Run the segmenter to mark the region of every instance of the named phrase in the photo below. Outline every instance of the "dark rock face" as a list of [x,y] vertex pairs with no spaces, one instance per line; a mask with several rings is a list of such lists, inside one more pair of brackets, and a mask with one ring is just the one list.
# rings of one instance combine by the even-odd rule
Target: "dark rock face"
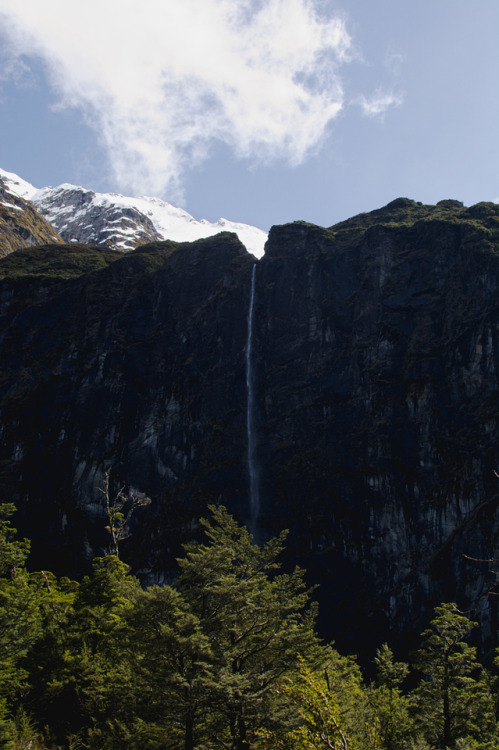
[[[463,608],[478,607],[485,651],[497,642],[496,598],[482,596],[490,585],[486,565],[468,559],[497,557],[498,509],[499,419],[499,206],[483,203],[466,210],[458,201],[445,201],[432,208],[403,199],[327,230],[300,222],[272,229],[264,258],[257,265],[253,348],[261,505],[261,537],[289,527],[289,557],[307,567],[311,581],[320,582],[321,626],[341,644],[366,653],[385,639],[408,648],[436,602],[456,599]],[[189,244],[157,243],[104,263],[87,248],[82,271],[50,278],[39,270],[24,278],[0,271],[0,475],[7,499],[14,499],[20,509],[18,527],[33,539],[33,563],[73,574],[107,544],[103,502],[99,489],[109,468],[114,488],[124,485],[146,492],[154,502],[137,513],[131,538],[123,546],[123,556],[149,580],[171,575],[181,542],[196,533],[196,520],[211,502],[222,502],[244,520],[248,513],[245,353],[251,272],[254,261],[234,235],[224,234]]]
[[22,510],[19,524],[33,540],[33,563],[60,570],[69,565],[73,573],[81,569],[83,558],[106,543],[102,488],[105,470],[112,468],[112,481],[146,491],[155,501],[137,534],[136,564],[158,575],[172,567],[172,554],[178,554],[194,519],[206,512],[206,501],[229,500],[235,493],[245,491],[244,441],[245,409],[244,350],[246,338],[246,289],[252,265],[251,258],[234,235],[227,234],[185,245],[166,243],[123,255],[105,269],[63,281],[40,276],[40,291],[26,300],[19,279],[6,278],[1,282],[3,309],[1,321],[2,383],[0,396],[2,428],[2,479]]
[[[462,556],[490,559],[496,555],[497,525],[498,399],[498,259],[490,242],[489,231],[463,219],[459,221],[427,218],[405,226],[376,224],[344,248],[341,227],[333,234],[300,224],[273,229],[259,272],[261,361],[263,390],[262,433],[266,438],[269,526],[289,526],[313,579],[328,587],[332,606],[328,616],[356,643],[375,642],[381,632],[400,632],[413,625],[422,626],[429,607],[444,599],[458,599],[464,607],[476,603],[487,585],[478,566]],[[494,602],[482,601],[485,634],[496,630]],[[493,226],[499,217],[498,207],[484,207]]]

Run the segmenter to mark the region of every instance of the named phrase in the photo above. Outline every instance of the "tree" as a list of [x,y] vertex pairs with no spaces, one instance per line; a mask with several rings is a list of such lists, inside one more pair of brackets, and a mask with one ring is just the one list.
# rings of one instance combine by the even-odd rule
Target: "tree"
[[[73,735],[88,748],[105,746],[110,737],[109,747],[118,747],[121,713],[129,712],[133,705],[132,679],[129,654],[124,647],[124,618],[140,591],[139,582],[127,573],[127,567],[113,555],[94,560],[93,576],[86,576],[79,585],[64,579],[58,583],[51,574],[46,574],[50,590],[46,591],[44,633],[37,652],[32,655],[31,698],[35,717],[41,722],[48,722],[57,742],[63,744]],[[32,574],[40,587],[44,586],[43,576]],[[100,742],[103,732],[106,741]]]
[[15,540],[17,530],[12,527],[9,519],[15,513],[16,507],[11,503],[0,504],[0,576],[3,578],[12,578],[17,570],[22,569],[29,553],[30,545],[29,540]]
[[7,721],[8,714],[13,712],[19,704],[21,690],[25,683],[27,673],[23,662],[31,647],[41,637],[41,622],[36,591],[29,585],[29,577],[24,565],[29,549],[29,542],[25,540],[15,540],[16,530],[11,526],[9,518],[15,511],[15,507],[9,503],[0,505],[0,738],[8,732]]
[[[19,714],[19,727],[50,725],[46,735],[59,745],[81,746],[89,750],[167,750],[225,747],[235,750],[249,748],[258,726],[275,726],[280,720],[273,688],[286,675],[292,675],[302,652],[312,666],[320,648],[313,630],[315,611],[304,583],[302,570],[282,573],[276,559],[282,549],[284,535],[258,548],[246,528],[238,525],[222,508],[213,509],[210,521],[204,521],[207,542],[190,545],[180,565],[181,574],[175,586],[154,586],[144,591],[114,554],[94,561],[94,572],[79,584],[41,571],[27,575],[15,544],[4,556],[10,577],[1,579],[0,593],[6,594],[5,633],[9,617],[15,620],[5,652],[11,659],[12,671],[4,674],[10,710],[24,705],[13,700],[22,686],[31,715]],[[28,615],[28,631],[17,634],[16,627],[24,627],[23,613]],[[0,621],[4,601],[0,598]]]
[[239,524],[221,507],[211,506],[212,519],[202,521],[209,542],[187,545],[185,557],[178,562],[182,571],[177,585],[191,611],[199,620],[203,632],[208,639],[212,655],[213,682],[208,698],[208,716],[219,716],[218,722],[213,719],[212,733],[227,742],[225,746],[237,750],[249,747],[249,737],[258,726],[263,726],[271,710],[273,686],[287,673],[295,669],[298,654],[310,655],[318,645],[313,630],[315,609],[310,603],[310,593],[303,582],[303,571],[297,569],[290,573],[277,573],[279,566],[277,559],[283,548],[284,534],[260,547],[254,543],[248,530]]
[[400,747],[401,742],[410,734],[412,727],[409,710],[409,702],[407,697],[403,694],[400,686],[408,674],[409,669],[407,664],[394,661],[393,653],[386,643],[378,649],[374,660],[377,671],[376,681],[369,689],[368,694],[369,706],[379,723],[380,732],[387,750],[395,750]]
[[142,492],[136,493],[129,491],[128,494],[122,486],[113,499],[110,495],[110,469],[105,474],[104,489],[99,489],[105,500],[108,523],[106,529],[111,536],[111,553],[119,559],[119,543],[123,540],[129,538],[131,534],[130,527],[131,520],[134,513],[139,507],[144,507],[151,503],[151,499]]
[[324,672],[322,676],[312,671],[301,658],[299,671],[295,677],[287,677],[276,691],[295,713],[295,719],[292,724],[273,732],[261,732],[261,748],[289,750],[320,750],[326,748],[330,750],[348,750],[349,742],[341,716],[341,711],[333,693],[329,689],[328,680]]
[[133,643],[124,644],[131,656],[134,687],[136,698],[135,712],[140,718],[140,724],[136,725],[134,730],[136,746],[141,748],[145,736],[151,741],[153,735],[161,739],[159,747],[176,749],[183,746],[187,750],[192,750],[201,739],[202,711],[207,709],[207,699],[213,683],[212,656],[209,640],[203,632],[198,617],[190,611],[180,592],[169,586],[153,586],[140,594],[126,618],[126,632]]
[[465,642],[471,631],[477,625],[462,614],[454,603],[447,603],[435,608],[435,616],[428,628],[422,634],[422,646],[415,655],[414,664],[423,674],[423,679],[413,693],[413,703],[416,721],[427,740],[443,748],[452,746],[460,738],[471,738],[483,740],[491,737],[495,729],[494,704],[485,670],[477,660],[476,649]]
[[321,666],[312,668],[300,657],[299,669],[294,674],[286,676],[276,690],[279,701],[284,710],[285,718],[280,727],[270,731],[264,729],[259,732],[260,740],[256,746],[262,750],[356,750],[381,750],[383,746],[376,717],[370,717],[366,710],[366,700],[360,670],[354,659],[343,656],[330,647],[324,647]]

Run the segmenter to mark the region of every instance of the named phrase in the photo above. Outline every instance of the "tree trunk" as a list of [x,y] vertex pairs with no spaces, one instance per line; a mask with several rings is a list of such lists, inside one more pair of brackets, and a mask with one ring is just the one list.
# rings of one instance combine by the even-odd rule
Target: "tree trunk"
[[229,721],[232,741],[232,750],[249,750],[249,745],[247,741],[247,732],[246,725],[243,713],[243,706],[241,701],[234,708],[234,712],[231,712]]
[[194,750],[194,723],[193,718],[190,714],[186,719],[185,728],[184,750]]
[[444,669],[443,694],[443,738],[442,747],[450,747],[451,743],[451,719],[450,696],[450,683],[449,673],[448,654],[446,654]]
[[184,697],[189,703],[185,716],[184,748],[184,750],[194,750],[194,718],[195,710],[191,702],[190,687],[184,687]]
[[242,710],[242,705],[239,706],[238,723],[238,739],[237,750],[248,750],[249,746],[247,742],[246,724],[244,718]]

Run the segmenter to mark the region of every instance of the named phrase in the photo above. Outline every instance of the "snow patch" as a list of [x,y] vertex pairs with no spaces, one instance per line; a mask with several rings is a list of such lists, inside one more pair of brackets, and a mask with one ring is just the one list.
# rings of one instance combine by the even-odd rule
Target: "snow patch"
[[27,200],[31,200],[32,196],[37,192],[37,188],[13,173],[0,169],[0,179],[2,179],[10,193]]

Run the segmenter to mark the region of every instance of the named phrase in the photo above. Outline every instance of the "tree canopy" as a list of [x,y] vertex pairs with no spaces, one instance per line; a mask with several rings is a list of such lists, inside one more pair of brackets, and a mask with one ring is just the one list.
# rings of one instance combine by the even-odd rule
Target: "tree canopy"
[[316,608],[301,569],[283,570],[280,561],[286,533],[261,545],[223,507],[210,507],[210,517],[202,520],[204,540],[186,546],[174,584],[144,588],[115,554],[94,560],[93,573],[79,582],[55,577],[50,571],[26,571],[29,542],[17,539],[9,520],[15,508],[8,504],[0,507],[0,745],[15,750],[213,750],[220,747],[232,750],[307,750],[314,747],[335,750],[492,750],[499,746],[496,710],[498,695],[496,674],[484,668],[468,638],[476,624],[453,604],[442,604],[421,636],[421,644],[410,665],[397,661],[388,644],[381,645],[374,659],[376,678],[367,682],[354,656],[339,654],[332,644],[321,643],[315,631]]

